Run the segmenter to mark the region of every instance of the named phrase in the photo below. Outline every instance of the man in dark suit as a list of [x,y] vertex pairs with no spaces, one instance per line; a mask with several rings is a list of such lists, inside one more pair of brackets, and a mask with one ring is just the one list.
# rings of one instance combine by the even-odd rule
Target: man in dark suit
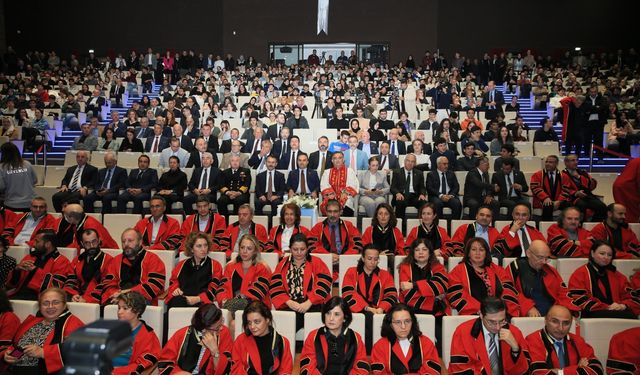
[[329,143],[329,139],[325,136],[321,136],[318,140],[318,150],[310,153],[308,160],[308,168],[316,171],[320,178],[324,172],[324,171],[332,167],[332,160],[331,162],[332,153],[328,151]]
[[280,136],[274,141],[273,145],[273,149],[272,153],[281,159],[289,152],[290,146],[289,137],[290,139],[290,128],[285,127],[280,130]]
[[504,105],[504,98],[502,93],[496,89],[494,81],[489,81],[487,85],[486,90],[482,97],[482,101],[481,106],[486,110],[485,117],[489,120],[495,119],[498,113],[503,113],[502,105]]
[[86,101],[85,110],[88,118],[95,116],[101,118],[102,107],[106,102],[105,98],[101,96],[101,89],[94,89],[90,98]]
[[[591,145],[592,143],[597,146],[603,147],[603,135],[604,127],[607,122],[608,112],[607,114],[608,105],[607,101],[598,91],[596,86],[589,87],[589,92],[584,102],[585,107],[585,111],[587,114],[587,124],[589,128],[589,133],[586,134],[585,139],[584,146],[586,154],[590,156]],[[598,156],[601,161],[603,157],[602,152],[598,150],[593,153]]]
[[443,218],[443,207],[449,207],[452,211],[452,219],[456,220],[460,219],[462,211],[462,205],[458,197],[459,193],[459,184],[456,176],[454,172],[448,170],[448,160],[445,156],[441,156],[436,161],[437,167],[437,171],[432,171],[427,175],[426,186],[427,191],[430,202],[434,203],[438,217]]
[[118,107],[122,106],[122,98],[124,91],[125,93],[125,88],[121,80],[122,79],[117,79],[115,83],[111,86],[110,93],[110,98],[114,100],[115,100],[115,106],[119,106]]
[[399,138],[398,129],[393,129],[389,130],[388,135],[389,133],[389,139],[383,142],[389,144],[390,148],[390,154],[395,155],[393,156],[405,155],[407,154],[405,142],[398,140],[398,136]]
[[61,212],[63,203],[70,200],[75,200],[79,201],[87,195],[89,189],[93,189],[97,181],[98,169],[88,163],[89,155],[89,151],[77,151],[76,158],[77,165],[68,168],[58,191],[52,197],[52,201],[56,212]]
[[367,132],[362,132],[361,140],[358,144],[357,149],[361,150],[367,154],[367,158],[371,157],[373,155],[377,155],[379,152],[377,143],[373,142],[370,141],[370,134]]
[[240,167],[240,157],[237,155],[232,155],[229,162],[230,167],[222,172],[222,181],[220,185],[220,190],[221,196],[218,200],[218,212],[222,215],[227,216],[230,214],[227,205],[232,204],[233,208],[232,214],[236,214],[239,206],[249,202],[250,198],[249,194],[249,190],[251,183],[251,174],[249,169]]
[[436,148],[430,156],[431,170],[434,171],[437,169],[437,159],[442,156],[446,157],[449,161],[448,165],[449,171],[455,171],[455,167],[456,159],[454,152],[448,148],[448,144],[444,138],[439,138],[435,140]]
[[500,171],[502,168],[503,161],[507,159],[512,159],[514,170],[520,170],[520,164],[518,159],[514,157],[515,149],[514,144],[506,143],[501,146],[500,156],[494,160],[494,171]]
[[[198,168],[202,167],[202,161],[205,152],[209,152],[207,149],[207,144],[204,138],[200,137],[195,140],[195,148],[190,154],[189,158],[187,162],[186,168],[191,168],[193,167]],[[217,156],[215,153],[211,153],[213,160],[212,166],[218,168],[219,164]]]
[[119,113],[115,110],[111,110],[111,121],[104,127],[101,135],[104,136],[106,128],[111,128],[114,132],[114,137],[124,137],[125,135],[126,127],[124,123],[120,120]]
[[[230,139],[226,140],[224,140],[220,146],[220,148],[219,152],[224,154],[230,152],[231,152],[231,142],[234,140],[239,140],[240,134],[239,135],[239,130],[236,128],[234,128],[230,130]],[[242,147],[244,147],[245,143],[241,141],[240,142]]]
[[[277,169],[281,169],[292,170],[297,168],[298,155],[305,154],[299,147],[300,143],[298,136],[293,136],[289,138],[289,142],[290,146],[287,153],[283,156],[279,158]],[[276,152],[272,153],[277,156]]]
[[[286,119],[286,118],[285,114],[281,112],[277,114],[276,120],[276,124],[269,126],[268,130],[267,131],[267,136],[273,141],[277,141],[275,140],[279,138],[282,128],[285,127]],[[293,135],[293,132],[290,128],[290,131],[289,136]]]
[[414,168],[417,162],[415,155],[410,154],[405,157],[404,164],[404,168],[400,168],[393,171],[393,176],[391,184],[390,191],[393,197],[392,203],[396,210],[396,217],[405,217],[406,206],[412,206],[419,210],[422,205],[427,201],[426,191],[423,172]]
[[271,208],[270,215],[275,215],[278,205],[282,204],[286,190],[286,186],[285,177],[283,173],[275,170],[279,159],[273,155],[268,155],[266,162],[266,170],[257,174],[256,178],[255,199],[255,211],[257,215],[263,215],[263,210],[264,206],[269,205]]
[[511,218],[513,209],[518,204],[524,204],[530,207],[529,202],[524,195],[529,190],[527,182],[523,173],[515,169],[513,159],[510,158],[503,161],[501,170],[494,173],[492,177],[492,183],[495,189],[498,193],[500,207],[506,207],[508,211],[506,216]]
[[167,108],[163,111],[162,116],[162,117],[166,118],[168,112],[173,112],[174,116],[177,118],[181,118],[182,114],[180,110],[175,107],[176,104],[174,99],[169,99],[167,102]]
[[136,138],[141,139],[145,139],[153,136],[153,128],[149,127],[149,119],[146,117],[141,117],[139,121],[140,122],[140,126],[135,128],[134,131]]
[[184,197],[183,202],[185,214],[190,215],[194,212],[193,205],[195,203],[199,196],[206,196],[210,202],[215,203],[217,196],[217,192],[219,188],[221,172],[218,168],[213,166],[213,158],[212,154],[208,152],[204,152],[201,159],[202,165],[201,167],[195,169],[188,184],[188,188],[191,194]]
[[390,145],[387,143],[381,143],[379,149],[380,153],[377,157],[379,164],[379,170],[385,171],[388,175],[392,171],[400,168],[399,160],[397,156],[390,154]]
[[117,213],[126,213],[126,206],[128,202],[132,201],[134,206],[132,212],[134,214],[142,214],[143,210],[143,202],[148,201],[151,196],[151,190],[157,186],[158,182],[158,175],[156,169],[149,168],[150,162],[150,157],[144,154],[139,156],[138,161],[138,168],[132,170],[125,184],[125,191],[117,197]]
[[499,212],[499,205],[497,201],[494,197],[495,192],[494,187],[491,183],[488,172],[489,168],[489,159],[483,156],[477,159],[476,167],[468,172],[465,180],[464,191],[464,207],[469,207],[469,218],[475,218],[478,210],[482,206],[488,206],[492,211],[493,217],[497,219]]
[[219,145],[218,138],[212,135],[213,125],[213,118],[208,118],[205,123],[201,127],[200,132],[200,136],[204,139],[207,145],[207,152],[211,152],[215,156],[219,149]]
[[[271,140],[266,139],[261,141],[262,143],[261,150],[255,153],[249,158],[248,163],[249,167],[256,170],[258,174],[264,171],[266,168],[267,157],[271,155],[272,145]],[[277,155],[276,158],[277,161]]]
[[179,124],[174,124],[173,127],[173,133],[176,139],[178,139],[178,140],[180,144],[180,148],[182,148],[189,152],[193,151],[194,148],[192,139],[188,136],[184,134],[182,126]]
[[94,212],[94,204],[96,200],[101,200],[102,204],[102,214],[108,213],[112,213],[112,202],[117,199],[120,189],[124,188],[127,180],[127,171],[123,168],[117,166],[117,159],[114,152],[110,151],[105,154],[104,158],[105,168],[99,170],[97,181],[95,185],[95,189],[84,197],[84,208],[85,212],[90,213]]
[[260,126],[258,126],[253,129],[251,136],[247,138],[245,146],[243,148],[242,152],[245,153],[253,154],[261,150],[262,144],[262,140],[268,139],[265,133],[263,128]]
[[300,154],[298,157],[298,169],[290,171],[287,181],[288,195],[290,197],[300,194],[304,194],[309,195],[313,198],[317,198],[320,190],[320,180],[316,170],[310,168],[309,160],[306,154]]
[[147,138],[145,144],[145,152],[159,153],[170,145],[169,138],[162,135],[163,131],[162,125],[155,123],[153,130],[153,135],[148,137]]

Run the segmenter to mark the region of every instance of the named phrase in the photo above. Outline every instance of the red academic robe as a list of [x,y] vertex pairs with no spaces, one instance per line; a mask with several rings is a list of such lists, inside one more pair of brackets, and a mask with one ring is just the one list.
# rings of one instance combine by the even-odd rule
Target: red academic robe
[[122,271],[124,266],[131,267],[133,274],[138,273],[139,277],[139,282],[129,290],[139,292],[148,301],[155,305],[157,302],[157,296],[164,291],[166,274],[165,266],[161,259],[155,254],[149,251],[141,250],[136,259],[134,264],[122,254],[117,255],[112,261],[104,281],[102,300],[102,304],[108,304],[112,296],[117,292],[123,288],[122,281]]
[[151,327],[142,322],[142,326],[136,335],[132,350],[132,354],[128,365],[114,368],[112,374],[115,375],[121,375],[140,374],[154,365],[158,362],[158,357],[161,350],[161,346],[156,334]]
[[640,258],[640,243],[634,232],[629,227],[621,227],[622,244],[623,248],[619,248],[614,244],[612,230],[604,221],[595,225],[591,230],[591,234],[594,239],[600,240],[609,243],[616,251],[616,259],[625,259]]
[[77,225],[71,225],[62,217],[57,218],[54,224],[54,230],[56,231],[58,239],[63,239],[63,242],[58,245],[61,246],[75,248],[79,250],[81,247],[81,236],[83,231],[87,229],[93,229],[98,233],[98,237],[101,241],[101,247],[108,249],[118,249],[119,247],[118,243],[114,240],[109,232],[98,220],[91,216],[86,215]]
[[359,265],[348,269],[344,277],[342,285],[342,296],[350,308],[353,313],[360,313],[367,307],[380,308],[387,312],[398,302],[398,295],[395,287],[393,278],[387,270],[377,268],[372,272],[369,290],[367,290],[366,279],[365,281],[366,274],[363,267]]
[[332,168],[327,171],[329,174],[329,187],[321,191],[321,195],[326,198],[322,200],[320,207],[321,213],[326,217],[326,205],[328,202],[327,196],[335,193],[335,199],[340,202],[341,207],[344,207],[348,199],[342,193],[347,193],[347,196],[354,197],[358,194],[357,190],[347,184],[348,169],[344,166],[341,168]]
[[103,285],[102,280],[107,274],[113,257],[101,251],[96,255],[96,259],[100,266],[91,280],[84,280],[83,271],[86,261],[86,252],[75,257],[71,264],[72,271],[67,278],[64,289],[70,296],[81,295],[87,303],[100,303]]
[[[187,351],[193,348],[199,352],[202,347],[195,336],[195,332],[192,326],[187,326],[177,331],[167,342],[161,352],[158,363],[158,368],[160,375],[168,375],[183,371],[192,372],[196,365],[195,361],[191,362],[186,355]],[[202,358],[199,363],[200,374],[204,373],[208,375],[221,375],[228,374],[231,368],[231,354],[233,345],[233,341],[229,329],[223,325],[220,329],[219,334],[218,351],[219,355],[217,367],[213,365],[213,358],[210,351],[206,350]]]
[[448,314],[449,308],[446,304],[446,300],[439,297],[446,294],[449,284],[447,273],[443,265],[436,261],[436,262],[430,265],[430,276],[426,279],[416,280],[413,274],[413,267],[418,267],[414,264],[402,263],[399,267],[399,286],[403,282],[412,282],[415,286],[409,290],[403,290],[400,287],[400,301],[405,303],[409,306],[424,311],[433,311],[436,306],[436,301],[439,300],[439,307],[435,313],[436,316]]
[[626,375],[640,375],[640,356],[637,354],[640,353],[640,326],[622,331],[613,335],[610,342],[607,364],[607,374]]
[[154,243],[152,243],[153,226],[152,217],[145,218],[138,221],[135,226],[134,229],[139,232],[142,236],[144,246],[148,246],[148,250],[174,250],[179,249],[182,238],[180,234],[180,225],[176,219],[164,215]]
[[[309,239],[309,253],[331,253],[330,228],[328,218],[323,221],[318,223],[311,229],[311,233]],[[340,233],[342,245],[342,250],[341,254],[360,254],[362,247],[362,241],[360,233],[356,227],[349,221],[346,221],[341,219],[339,223]]]
[[[324,327],[311,331],[305,340],[300,358],[300,366],[301,374],[312,375],[323,375],[327,367],[329,350]],[[347,328],[344,333],[345,339],[345,345],[346,361],[350,366],[347,370],[347,375],[368,375],[370,371],[369,363],[367,357],[365,346],[359,333]]]
[[[252,221],[251,228],[248,233],[255,235],[261,245],[261,249],[266,249],[268,244],[268,237],[266,228],[262,224],[258,224],[253,222]],[[239,222],[234,222],[228,226],[227,230],[227,234],[229,237],[229,246],[226,253],[228,259],[230,258],[232,253],[234,250],[236,242],[239,238],[238,239],[239,231]]]
[[[29,212],[14,214],[13,216],[13,220],[4,227],[2,235],[8,239],[11,246],[15,245],[15,238],[23,229],[30,212]],[[56,218],[47,213],[41,218],[31,234],[30,241],[27,243],[31,244],[38,232],[43,229],[55,229]]]
[[21,323],[19,318],[11,311],[7,311],[0,314],[0,353],[3,353],[5,348],[11,345],[12,340],[19,327]]
[[[593,348],[581,337],[569,332],[565,340],[564,351],[569,364],[563,369],[565,375],[588,374],[603,374],[604,370],[602,365],[596,357]],[[550,370],[559,368],[559,363],[554,344],[554,340],[542,329],[531,333],[527,336],[526,340],[529,346],[529,350],[531,358],[531,374],[538,375],[547,374],[551,374]],[[577,365],[581,358],[588,358],[588,366],[579,368]]]
[[638,270],[631,276],[630,280],[632,289],[638,291],[640,291],[640,270]]
[[587,193],[592,192],[597,186],[597,181],[586,171],[579,169],[578,170],[579,175],[580,173],[579,186],[569,174],[567,170],[561,171],[562,191],[562,200],[574,205],[582,198],[575,197],[575,193],[580,190],[584,190]]
[[[476,223],[460,225],[449,242],[447,242],[442,252],[444,258],[447,259],[451,256],[460,257],[464,256],[464,248],[466,244],[471,238],[476,237]],[[490,248],[493,248],[500,234],[496,228],[489,226],[488,229],[489,244]]]
[[[526,249],[522,249],[519,237],[518,235],[511,235],[510,229],[512,222],[503,228],[498,239],[492,249],[506,257],[519,257],[524,255]],[[546,242],[546,239],[543,234],[534,227],[527,224],[526,226],[530,239],[530,243],[536,240],[540,240]]]
[[[569,283],[570,296],[573,298],[575,305],[580,307],[584,311],[590,311],[607,310],[609,305],[598,298],[594,295],[594,288],[599,288],[602,295],[606,295],[605,286],[602,282],[593,278],[596,271],[591,264],[585,264],[574,271],[570,278]],[[634,315],[640,315],[640,299],[633,299],[630,293],[631,287],[628,279],[621,273],[612,269],[607,269],[606,272],[609,285],[609,292],[613,302],[625,304],[633,311]]]
[[[210,215],[205,229],[203,232],[211,235],[213,241],[213,245],[210,251],[220,251],[227,252],[229,245],[229,239],[226,234],[227,226],[224,217],[216,213]],[[198,213],[187,216],[183,222],[180,231],[182,242],[180,248],[180,252],[184,251],[185,242],[189,234],[193,232],[200,232],[199,227],[199,216]]]
[[[480,279],[471,278],[475,273],[473,267],[464,262],[460,262],[449,274],[449,285],[447,297],[451,306],[457,310],[459,315],[477,315],[480,310],[480,300],[487,295],[486,288],[482,282],[472,285]],[[511,317],[516,317],[520,316],[520,309],[518,305],[518,293],[515,288],[510,274],[503,268],[493,263],[484,268],[488,276],[488,281],[491,286],[491,295],[497,296],[501,298],[505,301],[507,307],[507,311]],[[474,289],[480,288],[483,287],[483,295],[477,295],[475,298],[473,294]]]
[[[308,255],[304,266],[303,287],[303,298],[310,301],[314,305],[321,305],[328,301],[331,297],[332,278],[331,273],[323,261],[319,258]],[[291,256],[287,256],[280,261],[275,270],[271,276],[270,285],[270,296],[275,309],[279,310],[287,307],[286,302],[291,299],[290,296],[289,284],[287,278],[287,274],[292,264]]]
[[588,257],[592,243],[590,231],[579,226],[577,232],[580,245],[576,245],[574,241],[570,240],[567,231],[555,223],[548,228],[547,234],[548,244],[553,255],[557,257]]
[[[54,329],[51,330],[45,340],[43,348],[44,352],[44,363],[48,374],[56,373],[64,368],[64,364],[61,351],[61,345],[68,336],[75,330],[84,326],[82,321],[68,311],[66,311],[56,320]],[[38,323],[44,320],[44,318],[29,315],[19,327],[13,339],[13,344],[8,347],[6,351],[9,352],[13,351],[18,342],[26,333],[30,329]],[[3,351],[0,355],[5,356]]]
[[260,355],[256,342],[251,334],[241,333],[236,339],[233,346],[232,355],[232,362],[231,375],[241,375],[250,373],[254,373],[260,375],[291,375],[293,372],[293,362],[289,340],[274,331],[275,339],[272,345],[273,364],[271,374],[263,374],[262,369]]
[[[449,374],[492,374],[490,360],[487,352],[482,325],[482,319],[476,318],[465,322],[459,325],[453,335],[451,345],[451,353],[449,368]],[[499,340],[500,349],[501,366],[505,375],[528,374],[529,364],[529,353],[531,349],[519,329],[512,325],[508,325],[504,328],[508,328],[518,343],[520,350],[516,355],[511,352],[511,348],[507,342],[503,340]]]
[[[561,277],[555,268],[545,264],[540,272],[543,272],[543,278],[544,286],[548,294],[553,300],[553,304],[558,304],[564,306],[574,313],[580,310],[573,303],[572,299],[569,296],[569,291]],[[528,311],[535,306],[534,300],[528,297],[528,291],[525,295],[521,282],[519,260],[517,260],[510,263],[507,268],[511,275],[515,287],[518,292],[518,298],[520,309],[520,316],[527,316]],[[526,258],[521,258],[522,261],[527,262]]]
[[387,338],[383,337],[376,342],[372,348],[371,363],[371,370],[374,375],[392,375],[397,374],[420,375],[436,375],[441,373],[440,357],[433,343],[428,337],[422,335],[418,338],[414,338],[406,356],[404,354],[400,345],[397,341],[392,344]]
[[234,298],[233,283],[233,278],[241,278],[241,282],[240,293],[252,300],[263,301],[267,306],[271,306],[269,299],[269,288],[271,275],[271,271],[265,263],[257,263],[249,268],[245,275],[241,262],[232,261],[225,266],[223,277],[220,283],[220,286],[217,292],[217,301],[221,307],[224,301]]
[[[397,253],[397,255],[407,255],[411,244],[417,239],[419,238],[419,233],[420,225],[416,226],[417,227],[412,228],[409,234],[405,240],[405,247],[402,253]],[[438,235],[440,239],[441,244],[440,249],[444,257],[446,251],[445,250],[448,244],[451,240],[448,234],[446,229],[440,226],[437,226]],[[438,248],[433,249],[438,251]]]
[[[223,273],[222,266],[215,260],[208,257],[212,277],[206,289],[201,291],[198,296],[200,297],[202,303],[214,303],[216,300],[216,294],[223,276],[222,271]],[[173,270],[170,279],[170,284],[165,297],[165,304],[169,304],[170,300],[174,297],[173,292],[180,287],[180,283],[179,278],[183,271],[183,268],[186,262],[191,262],[193,258],[188,258],[179,262]]]
[[[282,234],[285,228],[285,224],[280,224],[280,225],[272,227],[269,234],[267,252],[274,252],[278,253],[281,258],[283,254],[282,247],[283,249],[282,238]],[[310,235],[310,231],[305,227],[301,225],[293,226],[293,231],[292,236],[296,234],[300,233],[304,234],[308,239]]]
[[[401,230],[396,227],[392,227],[395,245],[395,249],[379,249],[382,251],[387,251],[390,253],[397,255],[405,255],[405,244],[404,237]],[[362,236],[361,243],[362,241],[363,246],[373,243],[373,226],[368,226],[365,230]]]
[[640,158],[634,158],[629,161],[614,182],[612,187],[614,200],[617,203],[625,205],[626,209],[626,221],[635,223],[640,220]]
[[[16,221],[16,213],[8,209],[7,210],[4,206],[0,206],[0,228],[6,228],[12,223]],[[4,232],[2,235],[5,236]]]
[[556,173],[556,179],[560,179],[560,181],[555,182],[556,187],[555,194],[552,194],[548,173],[546,170],[540,170],[531,175],[530,188],[531,192],[533,195],[533,208],[543,208],[543,202],[548,198],[554,201],[563,201],[562,196],[561,177],[558,170]]
[[[37,294],[46,289],[52,287],[56,287],[63,288],[68,276],[72,273],[71,265],[68,259],[56,250],[47,256],[45,262],[41,267],[37,267],[31,272],[14,269],[9,273],[6,283],[7,294],[10,299],[23,288],[26,288]],[[34,256],[29,254],[24,257],[22,261],[30,260],[36,263],[38,259]]]

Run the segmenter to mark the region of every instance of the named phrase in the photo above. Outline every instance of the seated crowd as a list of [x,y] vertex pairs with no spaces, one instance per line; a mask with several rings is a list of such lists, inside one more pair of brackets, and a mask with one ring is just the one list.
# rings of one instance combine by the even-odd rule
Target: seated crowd
[[[161,99],[142,100],[121,123],[114,111],[102,134],[97,134],[103,93],[99,88],[85,104],[95,116],[74,143],[77,164],[69,168],[52,200],[58,218],[49,213],[46,198],[34,197],[27,212],[0,206],[0,370],[13,373],[56,374],[65,366],[60,347],[65,338],[84,323],[70,312],[67,302],[117,305],[118,318],[131,324],[133,345],[113,360],[114,373],[141,373],[156,366],[161,373],[262,374],[292,374],[295,363],[290,350],[296,345],[278,332],[272,310],[294,312],[296,331],[304,327],[306,312],[321,312],[322,326],[307,333],[296,365],[302,373],[353,374],[439,374],[443,369],[442,319],[455,314],[478,316],[458,326],[450,340],[450,373],[596,373],[639,370],[637,330],[613,336],[608,363],[600,363],[589,343],[569,330],[577,317],[636,319],[640,313],[640,268],[629,278],[615,268],[613,259],[640,259],[640,242],[625,218],[638,220],[637,210],[619,203],[605,205],[593,192],[598,182],[578,165],[581,139],[574,155],[569,147],[562,171],[558,170],[559,156],[547,155],[543,168],[526,180],[508,138],[524,137],[522,117],[506,126],[497,84],[532,93],[539,106],[550,100],[540,93],[550,82],[559,97],[568,83],[576,96],[569,104],[569,127],[573,126],[582,88],[575,77],[594,78],[594,68],[568,68],[573,62],[551,62],[528,55],[526,66],[513,59],[491,75],[479,74],[463,59],[444,69],[442,60],[425,56],[421,83],[397,70],[371,69],[359,84],[357,71],[336,84],[331,65],[293,80],[272,67],[246,63],[246,68],[265,75],[238,75],[233,85],[224,72],[236,74],[234,58],[202,66],[177,65],[168,52],[164,59],[148,51],[151,58],[127,72],[131,88],[123,85],[125,59],[105,67],[96,59],[82,69],[86,73],[106,68],[108,81],[91,84],[110,88],[110,98],[119,106],[124,91],[135,90],[136,68],[142,69],[144,91],[153,80],[162,85]],[[56,103],[46,91],[55,87],[66,97],[65,108],[79,108],[68,88],[81,73],[60,65],[58,81],[17,73],[12,82],[0,74],[0,84],[9,82],[1,96],[26,100],[19,88],[32,87],[36,111],[39,102]],[[326,107],[319,108],[338,137],[319,137],[316,150],[306,153],[295,130],[307,128],[304,97],[316,93]],[[196,307],[190,323],[169,337],[157,333],[141,318],[147,307],[161,305],[167,308]],[[130,201],[140,221],[117,235],[90,214],[99,200],[103,214],[127,212]],[[299,194],[316,198],[323,217],[309,229],[302,225],[300,206],[284,201]],[[382,93],[399,86],[399,123],[388,120]],[[544,328],[525,336],[509,319],[516,317],[544,317]],[[565,281],[550,260],[581,257],[586,261]],[[21,321],[12,312],[10,300],[38,301],[38,313]],[[117,165],[118,151],[144,152],[131,172]],[[604,87],[610,98],[636,93],[623,82],[609,80]],[[269,228],[254,222],[254,213],[262,214],[267,205],[273,220],[279,208],[280,223]],[[361,231],[344,216],[356,216],[362,205],[372,224]],[[418,225],[401,229],[397,219],[405,219],[408,206],[418,210]],[[468,118],[459,123],[456,110],[438,124],[437,109],[462,110],[463,96]],[[466,209],[471,221],[450,232],[439,220],[462,218]],[[435,317],[435,332],[430,338],[417,321],[423,314]],[[558,220],[543,233],[530,223],[537,208],[543,221]],[[417,126],[412,121],[432,96],[429,118]],[[342,255],[359,255],[358,264],[340,273]],[[105,150],[103,169],[90,164],[90,151]],[[10,245],[30,248],[24,259],[14,259],[8,253]],[[241,333],[222,313],[242,311]],[[579,110],[586,125],[600,126],[600,115]],[[65,127],[77,127],[77,112],[61,111]],[[166,269],[158,251],[171,251],[176,261],[172,270]],[[235,95],[256,95],[244,109],[235,108]],[[557,65],[568,70],[567,81],[545,74]],[[350,329],[354,314],[364,314],[365,331]],[[436,82],[437,70],[448,71],[447,90]],[[279,255],[274,270],[261,257],[265,252]],[[244,136],[226,120],[242,116]],[[488,152],[500,154],[490,179]],[[182,223],[167,215],[178,211],[181,202],[186,217]],[[64,247],[78,249],[71,261],[57,249]],[[477,109],[487,112],[488,125],[474,117]],[[522,69],[535,72],[535,91]],[[203,122],[196,94],[209,112]],[[209,256],[212,252],[224,254],[225,266]],[[502,229],[492,225],[501,217],[511,219]],[[159,154],[159,169],[152,168],[150,154]],[[434,132],[434,143],[424,142],[424,131]],[[581,226],[588,219],[597,223],[590,231]],[[455,171],[467,171],[464,181],[458,181]],[[315,254],[331,254],[329,265]],[[374,316],[383,316],[381,327],[374,326]],[[465,155],[456,157],[458,141]],[[344,119],[343,107],[355,115]],[[104,249],[121,249],[114,257]],[[194,168],[189,180],[183,168]],[[251,192],[253,169],[256,189]],[[626,117],[633,108],[623,106]],[[621,77],[620,67],[610,68]],[[227,222],[232,213],[238,221]]]

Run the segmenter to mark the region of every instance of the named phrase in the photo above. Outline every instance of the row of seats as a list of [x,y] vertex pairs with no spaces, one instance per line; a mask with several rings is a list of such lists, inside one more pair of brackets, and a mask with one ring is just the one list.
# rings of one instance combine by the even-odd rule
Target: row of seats
[[[606,363],[610,339],[616,333],[631,328],[640,327],[640,320],[610,319],[581,319],[580,324],[580,334],[594,349],[596,355],[602,363]],[[276,330],[291,342],[298,340],[304,340],[311,331],[322,326],[321,313],[306,313],[303,331],[298,333],[291,322],[295,320],[295,313],[290,311],[277,311],[273,310],[273,323]],[[457,326],[477,316],[445,316],[442,323],[443,359],[447,367],[449,363],[451,342],[453,334]],[[168,323],[167,338],[171,337],[177,330],[190,324],[191,318],[196,309],[195,307],[170,309],[168,315]],[[90,323],[100,318],[100,306],[96,304],[76,303],[68,302],[69,310],[86,324]],[[370,333],[375,343],[380,337],[380,328],[384,314],[374,315],[373,322],[373,332],[366,332],[364,314],[354,313],[351,328],[358,332],[364,337]],[[154,330],[162,342],[162,338],[164,314],[160,307],[148,306],[142,317]],[[525,336],[544,327],[544,318],[519,317],[511,320],[512,324],[520,329]],[[12,305],[17,316],[23,321],[28,315],[36,314],[38,307],[36,301],[23,301],[11,300]],[[418,314],[417,319],[421,330],[428,338],[435,339],[435,319],[433,315]],[[105,306],[103,318],[108,319],[117,319],[117,305]],[[236,311],[235,316],[235,334],[236,338],[242,331],[242,311]],[[225,325],[229,326],[232,317],[229,311],[223,310]],[[571,328],[572,334],[577,331],[575,321]],[[295,345],[291,345],[291,354],[295,357]]]

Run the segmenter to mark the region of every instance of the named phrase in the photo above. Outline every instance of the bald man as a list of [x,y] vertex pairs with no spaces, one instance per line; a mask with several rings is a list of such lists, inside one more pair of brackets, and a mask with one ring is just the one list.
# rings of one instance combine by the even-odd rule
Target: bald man
[[521,316],[537,317],[544,316],[555,303],[566,307],[577,314],[579,310],[568,296],[568,289],[556,269],[548,264],[551,253],[549,246],[543,240],[534,240],[526,251],[526,258],[519,258],[513,261],[508,267],[514,281],[514,285],[518,291],[518,297]]
[[109,269],[102,284],[103,293],[101,301],[103,305],[115,303],[118,296],[129,291],[135,291],[140,293],[148,303],[156,305],[158,295],[164,291],[166,275],[164,264],[158,255],[143,248],[142,235],[134,229],[128,228],[121,234],[122,252],[111,261]]
[[600,374],[604,373],[603,367],[596,357],[593,348],[581,337],[569,332],[572,324],[573,319],[571,311],[563,306],[553,304],[545,317],[545,327],[528,335],[526,339],[529,347],[532,374],[548,374],[552,372],[560,375],[567,374]]
[[98,220],[91,216],[86,215],[81,205],[76,203],[66,204],[63,210],[63,215],[55,220],[53,228],[56,232],[57,241],[56,245],[60,247],[72,247],[80,249],[82,242],[82,233],[87,229],[94,229],[98,234],[102,244],[103,248],[114,249],[118,249],[118,244],[112,237],[107,229]]

